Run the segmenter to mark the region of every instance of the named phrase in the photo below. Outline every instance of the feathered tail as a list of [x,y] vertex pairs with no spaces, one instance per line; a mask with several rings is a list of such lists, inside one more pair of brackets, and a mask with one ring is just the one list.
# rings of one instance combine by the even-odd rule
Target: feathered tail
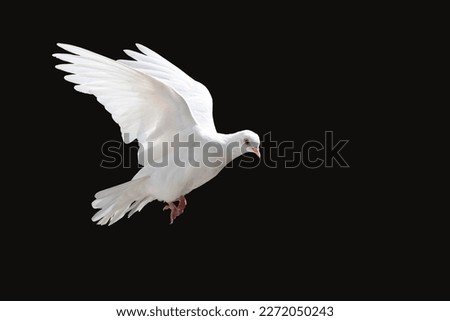
[[129,212],[128,217],[140,210],[148,203],[154,200],[147,189],[149,177],[143,177],[100,191],[94,195],[96,199],[92,203],[93,208],[100,209],[92,218],[93,222],[98,221],[98,225],[112,224],[121,219],[125,214]]

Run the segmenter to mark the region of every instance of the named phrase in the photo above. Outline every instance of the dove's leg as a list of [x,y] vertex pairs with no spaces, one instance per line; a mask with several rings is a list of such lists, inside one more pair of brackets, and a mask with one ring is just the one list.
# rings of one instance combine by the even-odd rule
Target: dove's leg
[[181,195],[178,200],[179,201],[178,206],[179,209],[183,212],[186,206],[187,206],[187,202],[186,198],[182,195]]
[[171,210],[170,217],[170,224],[174,223],[173,222],[176,218],[177,217],[182,214],[182,211],[178,209],[178,207],[172,202],[168,203],[167,204],[163,209],[164,210],[170,209]]
[[168,204],[162,209],[165,210],[169,209],[171,210],[170,217],[171,221],[170,224],[172,224],[175,219],[183,213],[185,208],[187,204],[187,202],[184,196],[180,196],[178,200],[179,202],[177,207],[173,202],[166,203]]

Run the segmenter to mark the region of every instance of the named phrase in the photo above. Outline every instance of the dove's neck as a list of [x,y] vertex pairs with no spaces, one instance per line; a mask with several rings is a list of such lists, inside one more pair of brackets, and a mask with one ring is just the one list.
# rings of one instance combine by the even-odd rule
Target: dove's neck
[[227,164],[244,153],[244,151],[242,148],[242,132],[235,132],[237,133],[227,134],[218,134],[219,136],[219,140],[224,149],[225,165]]

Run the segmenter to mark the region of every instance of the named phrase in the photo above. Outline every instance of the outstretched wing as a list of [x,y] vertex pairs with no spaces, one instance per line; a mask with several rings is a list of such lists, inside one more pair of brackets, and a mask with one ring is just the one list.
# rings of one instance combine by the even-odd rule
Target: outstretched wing
[[161,146],[163,142],[171,142],[175,134],[193,127],[196,123],[186,102],[176,91],[157,79],[156,79],[116,61],[79,47],[63,44],[57,45],[72,54],[59,53],[52,56],[69,63],[56,65],[56,68],[72,74],[66,75],[65,79],[76,84],[75,89],[80,92],[94,95],[112,116],[115,122],[119,124],[124,142],[129,143],[136,139],[144,146],[151,141],[154,151],[162,151]]
[[195,120],[202,128],[214,131],[216,131],[213,119],[212,110],[212,98],[208,90],[204,85],[190,77],[180,69],[158,54],[150,49],[140,44],[135,44],[141,52],[129,50],[124,50],[126,54],[136,60],[120,60],[118,61],[132,68],[157,79],[173,89],[183,97],[187,103]]

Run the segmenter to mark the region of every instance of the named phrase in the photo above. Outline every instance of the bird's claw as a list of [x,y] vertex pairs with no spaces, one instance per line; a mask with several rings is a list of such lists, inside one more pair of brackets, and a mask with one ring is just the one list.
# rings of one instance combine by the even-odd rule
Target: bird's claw
[[163,211],[169,209],[171,210],[170,217],[170,224],[173,224],[174,220],[183,213],[185,208],[187,204],[187,202],[184,196],[180,196],[180,197],[178,200],[178,206],[173,203],[174,202],[167,203],[167,204],[163,209]]
[[174,220],[184,212],[184,211],[180,209],[177,207],[176,207],[172,209],[170,216],[170,224],[173,224]]

